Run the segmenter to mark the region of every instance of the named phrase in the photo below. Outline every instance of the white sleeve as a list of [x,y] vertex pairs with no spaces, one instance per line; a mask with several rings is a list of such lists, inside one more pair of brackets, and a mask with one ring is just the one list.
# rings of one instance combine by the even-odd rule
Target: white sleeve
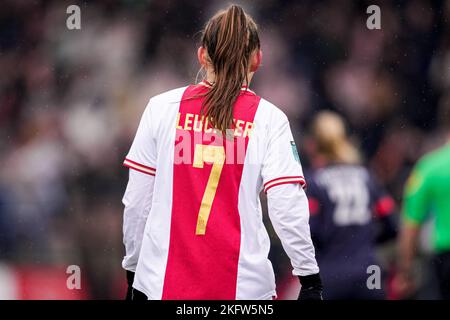
[[122,264],[123,268],[131,271],[135,271],[138,260],[142,242],[146,221],[151,208],[156,170],[156,142],[154,138],[152,122],[152,100],[150,100],[141,118],[137,132],[129,152],[124,161],[123,165],[129,168],[129,181],[122,201],[125,206],[124,212],[123,231],[123,240],[126,252]]
[[153,121],[152,112],[152,100],[151,98],[141,118],[136,134],[129,152],[122,165],[147,174],[152,175],[156,175],[156,167],[157,157],[155,135],[154,136],[152,121]]
[[265,193],[273,187],[285,184],[300,184],[303,188],[306,185],[299,157],[287,117],[283,113],[282,117],[276,117],[272,120],[273,124],[270,130],[269,135],[267,149],[263,161],[261,174],[263,181],[263,189]]
[[122,201],[125,206],[123,220],[123,241],[125,248],[125,256],[122,262],[122,267],[127,270],[135,272],[140,252],[145,226],[151,207],[153,195],[154,181],[155,180],[154,176],[142,173],[135,170],[129,170],[129,181]]
[[283,247],[290,259],[293,267],[293,275],[304,276],[318,273],[319,269],[315,257],[315,252],[310,233],[308,199],[303,189],[297,184],[290,183],[281,185],[275,188],[271,188],[267,191],[269,216],[275,231],[280,239]]

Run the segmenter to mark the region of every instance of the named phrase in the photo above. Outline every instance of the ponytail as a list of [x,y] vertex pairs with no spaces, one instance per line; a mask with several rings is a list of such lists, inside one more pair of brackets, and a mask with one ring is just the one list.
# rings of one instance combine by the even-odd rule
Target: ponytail
[[318,148],[319,153],[326,157],[327,160],[333,162],[351,164],[356,164],[361,161],[360,154],[350,141],[347,136],[343,119],[338,114],[328,111],[323,111],[318,114],[313,123],[312,132]]
[[233,107],[236,100],[244,83],[248,83],[247,75],[249,67],[249,62],[251,54],[255,50],[260,48],[260,43],[256,25],[250,16],[248,16],[240,6],[232,5],[225,11],[220,12],[210,19],[205,28],[202,35],[202,45],[206,50],[215,74],[215,78],[214,83],[209,91],[205,95],[205,99],[202,107],[202,111],[208,118],[213,127],[218,129],[223,132],[227,129],[231,128],[233,123]]

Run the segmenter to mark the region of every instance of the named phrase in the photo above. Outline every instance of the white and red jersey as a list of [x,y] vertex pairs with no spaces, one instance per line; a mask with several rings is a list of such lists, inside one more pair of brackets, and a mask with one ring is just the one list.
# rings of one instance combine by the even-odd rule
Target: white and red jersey
[[151,98],[144,112],[134,141],[124,163],[130,169],[130,179],[123,201],[125,205],[124,224],[124,240],[126,252],[122,267],[136,272],[133,287],[147,295],[149,299],[269,299],[276,295],[273,269],[268,257],[270,242],[263,221],[259,195],[262,190],[268,194],[271,220],[291,260],[296,275],[306,275],[318,272],[309,232],[307,200],[302,188],[305,182],[287,117],[282,111],[244,87],[234,105],[233,127],[225,136],[213,129],[201,112],[203,97],[209,86],[205,81],[199,84],[173,90]]

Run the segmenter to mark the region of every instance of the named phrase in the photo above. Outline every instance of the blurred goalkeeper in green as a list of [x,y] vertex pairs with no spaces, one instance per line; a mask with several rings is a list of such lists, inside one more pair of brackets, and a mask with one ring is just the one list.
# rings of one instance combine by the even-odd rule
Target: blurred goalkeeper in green
[[441,110],[441,119],[444,123],[447,137],[447,143],[438,149],[424,156],[416,165],[405,187],[403,210],[403,222],[401,235],[399,241],[399,274],[394,282],[399,294],[408,295],[415,288],[412,267],[420,228],[428,218],[433,217],[434,221],[432,239],[435,255],[433,263],[439,284],[440,293],[443,299],[450,300],[450,102],[449,100]]

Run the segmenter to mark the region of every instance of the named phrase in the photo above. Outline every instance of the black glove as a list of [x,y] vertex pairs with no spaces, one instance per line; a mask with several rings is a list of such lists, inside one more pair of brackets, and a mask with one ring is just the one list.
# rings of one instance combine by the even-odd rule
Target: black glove
[[126,273],[128,287],[127,291],[126,300],[131,301],[132,299],[132,293],[133,287],[132,287],[134,279],[134,277],[135,273],[127,270]]
[[321,280],[319,273],[311,275],[305,276],[299,276],[300,281],[301,285],[301,290],[299,295],[298,300],[323,300],[322,296],[322,292],[323,288]]

